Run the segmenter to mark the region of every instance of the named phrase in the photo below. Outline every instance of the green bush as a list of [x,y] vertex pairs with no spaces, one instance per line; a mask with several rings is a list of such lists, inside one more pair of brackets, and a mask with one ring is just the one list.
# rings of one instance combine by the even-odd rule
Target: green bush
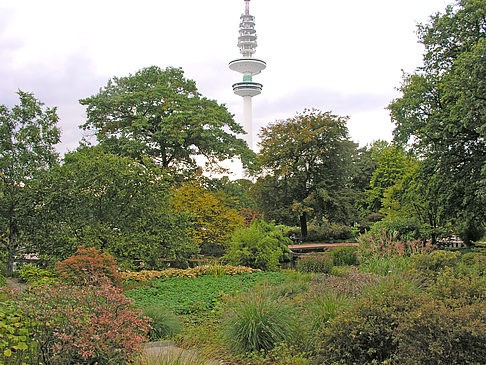
[[0,287],[2,287],[6,285],[6,281],[5,277],[1,274],[0,275]]
[[331,251],[330,253],[333,257],[333,261],[334,265],[338,266],[355,265],[358,263],[358,258],[356,253],[358,248],[350,246],[346,246],[344,247],[340,247]]
[[332,269],[333,265],[333,257],[328,254],[311,255],[305,256],[298,259],[296,266],[296,271],[304,273],[330,273]]
[[274,348],[275,344],[283,342],[287,342],[292,338],[295,333],[295,310],[288,304],[283,299],[275,300],[272,291],[265,286],[260,286],[250,291],[239,295],[228,301],[223,311],[224,315],[222,323],[224,337],[230,345],[232,350],[236,353],[247,353],[255,351],[268,351]]
[[454,305],[471,305],[478,302],[486,300],[486,277],[460,273],[452,268],[449,267],[438,273],[434,281],[427,290],[436,298],[440,300],[454,303]]
[[262,220],[255,220],[249,227],[236,230],[232,236],[230,246],[227,253],[222,259],[231,265],[241,265],[268,271],[276,271],[280,266],[280,262],[290,259],[290,251],[288,246],[291,242],[289,238],[283,236],[282,231],[277,228],[273,222],[269,223]]
[[394,337],[398,347],[394,363],[401,364],[408,364],[412,362],[418,364],[484,364],[486,357],[486,302],[482,302],[471,305],[458,307],[450,307],[434,300],[428,300],[416,309],[404,314],[401,320]]
[[306,238],[307,241],[320,241],[341,240],[345,240],[353,237],[353,232],[352,228],[342,224],[329,222],[327,219],[323,218],[322,221],[314,220],[309,223],[308,228],[308,234]]
[[142,308],[144,316],[148,317],[152,319],[151,326],[149,333],[149,338],[155,341],[166,338],[169,338],[180,332],[182,328],[181,322],[177,316],[165,307],[158,305],[151,305],[146,307]]
[[373,224],[371,228],[370,233],[376,235],[381,232],[385,232],[389,235],[393,236],[397,239],[410,240],[415,240],[421,238],[420,223],[414,218],[396,217],[391,218],[386,218]]
[[435,277],[440,271],[447,267],[455,267],[459,260],[460,254],[456,252],[440,250],[436,250],[431,252],[432,253],[415,255],[411,260],[412,264],[412,268],[419,273],[426,277],[431,278]]
[[395,277],[389,277],[365,292],[341,313],[332,319],[328,323],[318,335],[318,339],[322,341],[318,353],[318,363],[373,364],[389,363],[398,350],[398,345],[395,340],[395,333],[402,317],[420,306],[425,299],[418,295],[415,287],[410,283]]
[[457,266],[458,271],[465,274],[482,276],[486,275],[486,255],[476,252],[470,252],[461,256],[460,260]]
[[51,278],[55,276],[55,274],[49,270],[43,269],[31,264],[28,264],[23,266],[17,271],[20,277],[24,282],[31,283],[38,281],[44,278]]

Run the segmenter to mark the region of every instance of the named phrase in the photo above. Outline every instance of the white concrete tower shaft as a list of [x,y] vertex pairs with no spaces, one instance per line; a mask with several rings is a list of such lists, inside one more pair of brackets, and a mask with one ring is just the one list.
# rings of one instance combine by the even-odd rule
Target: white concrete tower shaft
[[237,59],[230,62],[228,67],[232,70],[243,74],[243,81],[233,84],[233,90],[235,94],[243,97],[244,110],[243,117],[243,126],[246,132],[245,140],[250,148],[253,148],[253,140],[252,97],[260,94],[263,86],[264,85],[254,82],[252,78],[266,68],[266,63],[261,60],[253,58],[253,54],[255,53],[257,44],[257,37],[255,27],[255,20],[254,16],[250,15],[250,11],[249,6],[250,0],[245,0],[245,11],[240,17],[240,25],[238,41],[238,45],[242,58]]

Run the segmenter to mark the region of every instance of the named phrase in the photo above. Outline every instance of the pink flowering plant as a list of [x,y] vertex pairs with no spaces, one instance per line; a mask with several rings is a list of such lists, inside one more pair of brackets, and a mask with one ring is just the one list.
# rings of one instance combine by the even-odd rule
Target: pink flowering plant
[[133,360],[141,350],[141,344],[147,340],[145,336],[150,328],[149,319],[143,316],[140,310],[134,307],[131,299],[124,296],[120,290],[108,285],[90,285],[85,287],[64,285],[54,287],[46,285],[34,288],[22,296],[19,304],[22,311],[33,320],[32,334],[40,349],[40,362],[47,364],[116,364],[125,363]]

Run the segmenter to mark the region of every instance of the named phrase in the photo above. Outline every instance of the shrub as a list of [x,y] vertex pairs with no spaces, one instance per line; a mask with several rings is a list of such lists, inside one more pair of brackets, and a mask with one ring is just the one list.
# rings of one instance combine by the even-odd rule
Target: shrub
[[460,272],[465,274],[482,276],[486,275],[486,255],[478,252],[470,252],[461,256],[461,258],[457,266],[457,268]]
[[56,264],[56,269],[60,278],[69,283],[76,284],[85,284],[90,283],[105,282],[116,285],[121,284],[121,276],[118,271],[117,263],[114,257],[106,253],[102,253],[97,249],[93,247],[87,248],[80,246],[74,255]]
[[399,346],[395,359],[396,363],[410,363],[413,358],[413,363],[422,364],[477,364],[484,363],[486,356],[486,302],[482,302],[456,308],[452,308],[434,300],[428,300],[416,309],[404,314],[394,337]]
[[267,351],[273,349],[276,343],[285,342],[294,336],[295,326],[295,317],[293,308],[287,304],[283,299],[275,300],[266,286],[262,286],[238,296],[228,302],[224,310],[224,316],[222,324],[223,328],[223,333],[228,342],[236,353],[245,353],[262,350]]
[[308,230],[308,234],[306,238],[307,241],[318,241],[341,240],[345,240],[350,238],[353,236],[353,232],[351,228],[345,225],[337,223],[332,223],[323,217],[322,221],[313,220],[309,223]]
[[451,302],[455,305],[471,305],[480,301],[486,300],[486,277],[473,275],[465,275],[456,271],[449,267],[440,272],[437,276],[435,280],[430,286],[428,290],[434,297],[440,300]]
[[296,271],[304,273],[330,273],[333,266],[333,257],[328,254],[320,254],[318,255],[310,255],[304,256],[298,259],[296,266]]
[[331,251],[330,253],[333,257],[333,261],[334,265],[339,266],[352,265],[356,265],[358,262],[358,258],[356,252],[358,248],[350,246],[346,246],[344,247],[340,247]]
[[81,287],[62,285],[56,287],[52,286],[37,287],[30,290],[20,298],[19,305],[22,311],[36,324],[33,328],[33,338],[39,343],[40,355],[40,360],[45,363],[54,365],[58,364],[93,363],[103,364],[124,363],[133,359],[141,348],[141,344],[146,341],[145,334],[149,331],[148,318],[142,317],[141,311],[132,306],[132,301],[124,296],[118,289],[107,285]]
[[6,281],[5,277],[1,274],[0,275],[0,287],[2,287],[6,285]]
[[163,306],[157,305],[151,305],[143,308],[143,314],[147,317],[152,318],[151,328],[148,334],[149,338],[155,341],[166,338],[169,338],[180,332],[182,327],[179,318],[169,310]]
[[17,271],[20,277],[24,282],[31,283],[38,281],[45,278],[51,278],[55,276],[55,274],[49,270],[43,269],[31,264],[28,264],[23,266]]
[[398,350],[398,345],[395,339],[395,333],[403,316],[420,306],[427,299],[418,294],[416,289],[411,283],[392,277],[382,281],[365,292],[340,314],[329,321],[327,326],[319,333],[319,338],[323,340],[318,352],[319,363],[371,364],[378,363],[389,363]]
[[415,240],[421,238],[420,229],[420,223],[415,218],[401,217],[395,217],[391,218],[386,218],[373,224],[371,227],[370,233],[374,235],[378,235],[383,232],[400,240],[410,241]]
[[288,245],[292,242],[288,238],[283,236],[282,231],[276,228],[275,223],[268,223],[262,220],[257,220],[252,223],[250,227],[238,229],[232,235],[230,246],[227,253],[223,259],[231,265],[241,265],[264,270],[273,271],[278,269],[281,262],[290,258],[290,252]]
[[437,273],[447,267],[455,267],[459,259],[460,254],[456,252],[440,250],[437,250],[427,254],[423,254],[415,255],[411,260],[412,264],[412,268],[420,273],[426,277],[435,277]]
[[34,362],[37,358],[37,344],[33,342],[30,336],[30,323],[13,301],[0,303],[0,364],[21,364]]

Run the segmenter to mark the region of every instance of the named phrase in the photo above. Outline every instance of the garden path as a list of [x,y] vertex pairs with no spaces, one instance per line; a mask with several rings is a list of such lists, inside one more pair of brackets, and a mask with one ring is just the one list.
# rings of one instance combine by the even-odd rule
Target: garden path
[[216,360],[201,360],[202,356],[198,355],[197,351],[193,350],[188,350],[177,347],[174,343],[166,341],[159,341],[157,342],[152,342],[145,344],[142,354],[142,359],[146,360],[153,359],[153,360],[162,359],[166,361],[165,363],[169,363],[169,361],[183,365],[192,365],[196,364],[205,365],[220,365],[224,363]]

